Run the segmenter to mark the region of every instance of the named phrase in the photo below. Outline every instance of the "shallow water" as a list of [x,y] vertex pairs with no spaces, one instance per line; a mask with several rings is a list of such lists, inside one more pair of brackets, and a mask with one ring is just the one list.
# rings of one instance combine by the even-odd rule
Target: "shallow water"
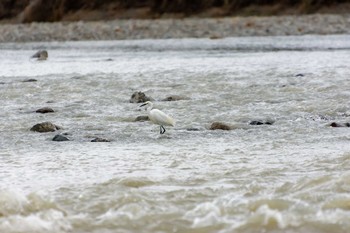
[[[0,104],[2,108],[0,130],[0,232],[46,233],[51,232],[98,233],[131,232],[189,232],[193,233],[220,232],[348,232],[350,228],[350,128],[329,128],[331,122],[345,123],[350,121],[349,99],[350,95],[349,69],[350,47],[350,36],[329,36],[231,38],[215,40],[201,39],[5,44],[0,44]],[[136,116],[145,115],[138,104],[128,103],[134,91],[143,91],[154,98],[156,107],[173,116],[177,123],[175,128],[167,127],[165,135],[159,135],[159,127],[148,122],[133,122]],[[50,121],[64,128],[58,132],[36,133],[29,130],[33,124]],[[29,57],[43,47],[49,51],[49,59],[45,61],[34,61]],[[233,127],[232,131],[208,130],[213,121],[225,122]],[[71,142],[51,142],[56,133],[67,133]],[[190,98],[186,100],[169,102],[159,101],[174,94]],[[44,106],[53,107],[55,113],[39,114],[33,111]],[[274,125],[248,125],[252,120],[272,121]],[[90,143],[94,137],[110,139],[108,143]],[[35,78],[37,82],[22,82]]]

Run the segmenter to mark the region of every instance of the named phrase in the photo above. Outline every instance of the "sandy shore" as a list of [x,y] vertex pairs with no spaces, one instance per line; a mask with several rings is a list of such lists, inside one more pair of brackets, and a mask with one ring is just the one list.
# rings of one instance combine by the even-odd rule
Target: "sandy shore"
[[94,40],[119,40],[130,39],[167,38],[216,38],[242,36],[294,35],[317,34],[350,34],[350,15],[326,15],[316,14],[314,15],[291,16],[253,17],[238,17],[216,18],[205,19],[201,18],[175,19],[139,20],[121,20],[89,22],[68,22],[46,23],[16,24],[6,24],[0,25],[0,42],[23,42],[46,41]]

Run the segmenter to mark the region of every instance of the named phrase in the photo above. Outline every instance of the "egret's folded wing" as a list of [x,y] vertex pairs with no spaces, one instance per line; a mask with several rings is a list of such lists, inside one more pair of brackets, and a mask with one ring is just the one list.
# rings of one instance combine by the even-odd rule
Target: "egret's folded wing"
[[171,126],[175,126],[175,122],[174,122],[173,118],[172,118],[163,112],[157,109],[154,109],[150,111],[150,115],[149,116],[151,121],[155,123],[160,125]]

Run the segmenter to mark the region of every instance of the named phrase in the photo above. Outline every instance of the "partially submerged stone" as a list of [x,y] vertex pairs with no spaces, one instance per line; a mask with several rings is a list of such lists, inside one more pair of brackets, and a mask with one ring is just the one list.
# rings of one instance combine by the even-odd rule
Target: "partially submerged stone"
[[146,96],[146,94],[142,92],[134,92],[131,97],[129,101],[131,103],[142,103],[148,101],[153,101],[153,98]]
[[212,130],[232,130],[232,126],[231,128],[229,125],[219,122],[213,122],[210,127],[209,129]]
[[96,138],[90,141],[93,142],[110,142],[110,140],[102,138],[96,137],[98,138]]
[[42,113],[42,114],[54,112],[54,110],[52,108],[48,107],[45,107],[38,109],[34,112],[38,113]]
[[249,125],[271,125],[275,122],[271,121],[267,121],[253,120],[255,121],[251,121],[250,120]]
[[70,141],[67,137],[59,134],[57,134],[57,136],[56,134],[52,140],[53,141]]
[[34,79],[30,78],[32,79],[26,79],[21,82],[38,82],[36,81],[38,80]]
[[135,119],[135,121],[142,121],[140,122],[145,121],[149,121],[149,117],[147,116],[137,116]]
[[350,127],[350,123],[341,123],[333,122],[329,125],[332,127]]
[[39,51],[35,53],[32,57],[33,58],[37,58],[37,60],[46,60],[48,57],[48,52],[45,50],[39,50]]
[[33,131],[42,133],[45,132],[53,132],[60,129],[60,127],[50,122],[41,122],[43,123],[39,123],[33,126],[30,130]]
[[168,96],[164,99],[161,101],[175,101],[184,100],[188,100],[189,98],[184,96],[174,95],[170,95],[172,96]]

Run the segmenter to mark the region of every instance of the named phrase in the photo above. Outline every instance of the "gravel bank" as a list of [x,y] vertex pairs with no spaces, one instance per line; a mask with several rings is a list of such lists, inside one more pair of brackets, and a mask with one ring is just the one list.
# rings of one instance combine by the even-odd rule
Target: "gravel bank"
[[316,14],[314,15],[291,16],[253,17],[239,17],[217,18],[204,19],[200,18],[143,20],[123,20],[88,22],[68,22],[46,23],[18,24],[8,24],[0,25],[0,42],[23,42],[46,41],[90,40],[117,40],[130,39],[163,38],[214,38],[244,36],[292,35],[317,34],[346,34],[350,33],[350,14],[346,15],[326,15]]

